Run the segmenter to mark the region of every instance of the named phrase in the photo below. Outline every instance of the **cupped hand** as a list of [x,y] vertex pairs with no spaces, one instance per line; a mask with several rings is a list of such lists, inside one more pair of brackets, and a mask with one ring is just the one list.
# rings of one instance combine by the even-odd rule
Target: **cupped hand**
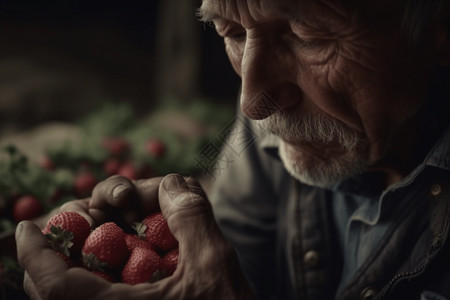
[[66,205],[66,209],[83,210],[91,224],[99,224],[113,217],[122,217],[128,223],[160,208],[167,221],[170,229],[179,243],[179,259],[177,269],[173,275],[154,283],[145,283],[132,286],[121,283],[110,283],[81,268],[68,268],[66,264],[51,248],[37,226],[30,222],[23,222],[17,227],[16,236],[19,262],[26,270],[24,286],[31,299],[101,299],[251,299],[252,295],[239,266],[235,252],[223,237],[214,220],[210,205],[198,184],[192,181],[185,181],[181,176],[172,174],[165,177],[132,182],[122,177],[113,177],[97,186],[89,203],[85,200]]

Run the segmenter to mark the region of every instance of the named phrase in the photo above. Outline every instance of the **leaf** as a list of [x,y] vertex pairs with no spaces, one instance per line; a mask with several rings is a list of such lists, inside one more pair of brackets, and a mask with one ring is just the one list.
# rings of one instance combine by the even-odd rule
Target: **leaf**
[[140,239],[145,239],[146,237],[145,230],[146,232],[147,226],[142,222],[136,222],[134,223],[133,223],[132,227],[137,233]]
[[45,235],[49,241],[53,249],[63,254],[68,257],[70,257],[70,253],[69,249],[73,246],[73,242],[72,241],[74,237],[73,233],[65,230],[62,227],[58,226],[51,226],[50,231],[50,232]]

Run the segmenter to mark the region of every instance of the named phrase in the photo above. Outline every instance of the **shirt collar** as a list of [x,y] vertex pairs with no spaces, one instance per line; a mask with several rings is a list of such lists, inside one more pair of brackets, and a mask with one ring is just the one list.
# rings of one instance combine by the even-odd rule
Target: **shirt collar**
[[425,165],[441,168],[446,170],[450,170],[450,126],[449,124],[438,142],[433,148],[424,161]]

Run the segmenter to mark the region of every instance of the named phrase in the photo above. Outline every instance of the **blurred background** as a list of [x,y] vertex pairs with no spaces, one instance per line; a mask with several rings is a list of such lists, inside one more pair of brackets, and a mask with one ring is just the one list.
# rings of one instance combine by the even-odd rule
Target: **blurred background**
[[66,201],[89,196],[95,184],[109,176],[117,174],[134,179],[163,175],[174,172],[198,177],[206,190],[213,181],[212,171],[220,165],[216,163],[220,148],[233,120],[239,81],[227,60],[222,39],[218,37],[213,28],[196,20],[196,10],[201,4],[201,0],[105,1],[71,0],[0,0],[0,299],[28,299],[22,289],[23,271],[17,262],[14,235],[15,225],[23,219],[37,219]]
[[170,98],[179,101],[190,101],[200,98],[223,103],[235,103],[239,82],[227,61],[222,41],[210,26],[197,21],[195,13],[200,4],[201,0],[129,1],[42,0],[2,0],[0,7],[0,135],[32,127],[47,121],[73,121],[106,101],[125,101],[133,106],[140,115],[146,113],[160,102]]

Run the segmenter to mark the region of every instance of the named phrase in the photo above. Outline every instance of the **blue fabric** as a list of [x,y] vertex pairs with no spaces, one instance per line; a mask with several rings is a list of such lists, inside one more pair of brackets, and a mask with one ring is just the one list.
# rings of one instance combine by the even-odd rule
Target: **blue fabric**
[[[343,268],[341,280],[338,291],[342,290],[371,252],[376,246],[383,236],[391,222],[389,214],[392,211],[384,208],[387,204],[390,208],[401,209],[411,200],[408,198],[402,198],[400,202],[386,204],[385,202],[393,191],[403,187],[408,187],[417,176],[428,166],[436,167],[441,169],[450,170],[450,129],[447,129],[439,141],[431,150],[424,160],[417,168],[401,181],[389,187],[384,192],[376,188],[378,180],[374,174],[368,176],[367,174],[347,180],[333,187],[332,202],[333,211],[341,252],[343,255]],[[410,193],[410,198],[414,197],[414,193]]]
[[[368,173],[342,182],[329,190],[307,186],[295,180],[286,172],[278,156],[279,138],[270,135],[257,137],[254,123],[243,117],[239,110],[235,131],[241,134],[242,138],[234,140],[252,141],[246,150],[236,154],[228,142],[222,151],[233,161],[225,171],[217,175],[209,195],[217,222],[226,237],[235,248],[241,261],[241,265],[258,299],[357,299],[366,290],[372,290],[378,295],[386,295],[387,299],[417,299],[421,296],[431,297],[430,291],[437,292],[450,300],[450,272],[447,267],[450,260],[448,241],[448,226],[450,219],[450,131],[449,124],[450,68],[441,77],[449,78],[448,82],[437,78],[428,103],[420,111],[423,125],[416,129],[421,141],[416,145],[411,162],[411,172],[400,182],[385,189],[381,175]],[[309,265],[305,259],[311,251],[319,256],[318,264]],[[442,192],[439,197],[430,193],[430,188],[436,183],[442,184]],[[339,281],[345,287],[340,295],[336,291]]]

